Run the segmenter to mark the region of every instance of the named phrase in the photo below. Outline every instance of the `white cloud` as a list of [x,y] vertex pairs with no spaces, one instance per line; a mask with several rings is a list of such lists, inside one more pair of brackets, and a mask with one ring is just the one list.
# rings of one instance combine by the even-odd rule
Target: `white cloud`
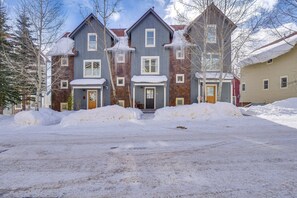
[[111,15],[111,19],[116,22],[117,21],[119,20],[121,16],[119,12],[115,12],[115,13]]

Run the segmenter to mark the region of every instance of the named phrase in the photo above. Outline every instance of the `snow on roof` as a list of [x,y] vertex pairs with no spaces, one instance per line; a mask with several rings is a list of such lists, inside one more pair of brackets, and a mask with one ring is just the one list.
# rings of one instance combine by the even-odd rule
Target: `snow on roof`
[[163,75],[164,76],[133,76],[131,80],[132,82],[141,83],[158,83],[167,82],[167,77]]
[[49,51],[47,54],[49,56],[69,55],[74,55],[73,51],[72,51],[74,47],[74,40],[68,37],[64,37],[60,39],[59,39]]
[[276,42],[276,41],[271,44],[258,49],[251,53],[249,57],[245,59],[238,63],[238,66],[243,67],[254,64],[261,63],[268,61],[268,60],[276,58],[290,51],[297,43],[297,31],[289,36],[281,39]]
[[[206,72],[206,79],[219,79],[220,77],[220,72]],[[234,79],[234,78],[233,74],[229,73],[223,73],[222,76],[224,80],[230,80]],[[195,73],[195,77],[199,79],[203,79],[203,73],[197,72]]]
[[102,85],[107,81],[103,78],[99,79],[76,79],[70,82],[70,85],[75,86],[94,85],[92,86],[98,85],[96,86],[101,85]]
[[129,48],[128,41],[128,36],[123,36],[125,37],[118,37],[118,41],[113,47],[109,48],[107,48],[107,51],[135,51],[135,49],[130,47]]
[[173,38],[171,43],[170,44],[166,44],[163,46],[168,47],[178,47],[182,46],[180,47],[191,46],[195,46],[195,44],[193,44],[187,41],[184,35],[185,31],[183,30],[178,30],[174,32]]

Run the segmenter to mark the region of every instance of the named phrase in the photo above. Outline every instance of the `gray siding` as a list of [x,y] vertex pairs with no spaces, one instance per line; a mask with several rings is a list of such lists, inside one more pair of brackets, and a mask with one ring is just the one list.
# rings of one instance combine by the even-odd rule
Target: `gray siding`
[[[87,109],[87,89],[75,89],[74,92],[74,110]],[[101,105],[101,96],[100,89],[96,89],[98,94],[97,101],[97,107],[100,107]],[[92,90],[94,90],[93,88]],[[104,93],[103,94],[104,96]]]
[[[75,48],[78,52],[78,54],[74,59],[74,79],[82,79],[83,77],[83,61],[85,60],[96,59],[100,59],[101,61],[101,77],[105,79],[106,79],[106,84],[108,88],[108,89],[104,88],[104,105],[109,105],[110,103],[110,91],[111,89],[110,84],[109,69],[107,64],[107,60],[104,53],[103,29],[96,20],[92,19],[91,19],[90,23],[87,23],[75,34],[73,38],[75,42]],[[88,39],[87,37],[88,33],[97,33],[97,51],[88,51],[87,48]],[[109,47],[112,45],[112,39],[107,33],[107,43]]]

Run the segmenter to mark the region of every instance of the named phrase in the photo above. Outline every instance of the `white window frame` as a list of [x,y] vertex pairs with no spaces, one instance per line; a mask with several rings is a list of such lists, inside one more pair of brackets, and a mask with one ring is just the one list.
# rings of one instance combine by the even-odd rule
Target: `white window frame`
[[[184,74],[176,74],[176,83],[184,83]],[[180,81],[179,82],[178,77],[182,77],[182,80]]]
[[[97,33],[88,33],[88,40],[87,47],[88,51],[97,51],[97,43],[98,45]],[[96,38],[96,48],[94,49],[90,48],[90,44],[89,46],[90,40],[90,36],[94,36],[95,34]]]
[[[94,60],[84,60],[83,63],[83,77],[86,78],[99,78],[101,77],[102,67],[101,63],[101,59],[98,59]],[[91,66],[92,68],[92,75],[93,73],[93,66],[94,62],[99,62],[100,66],[98,67],[100,67],[99,74],[98,76],[90,75],[86,76],[88,75],[85,75],[85,68],[86,62],[92,62]]]
[[125,100],[118,100],[118,105],[125,108]]
[[[269,83],[269,79],[263,79],[263,90],[268,90],[269,90]],[[266,89],[265,88],[265,81],[267,81],[268,83],[268,88]]]
[[[121,52],[117,52],[119,53],[116,53],[116,62],[119,63],[125,63],[125,53]],[[122,59],[123,60],[120,59],[121,57]]]
[[[156,43],[156,30],[153,28],[149,28],[151,29],[145,29],[145,47],[155,47]],[[147,33],[149,32],[153,32],[154,36],[154,43],[152,44],[148,44],[147,41],[148,37],[147,39]]]
[[[207,37],[206,40],[207,38],[207,43],[217,43],[217,28],[216,24],[208,24],[207,27]],[[208,39],[210,38],[208,36],[209,32],[209,28],[213,28],[214,26],[215,30],[215,37],[214,41]]]
[[[69,66],[69,61],[68,56],[64,57],[61,57],[61,61],[60,59],[61,63],[61,66]],[[63,64],[63,60],[66,60],[66,64]]]
[[[60,83],[60,89],[68,89],[68,83],[69,85],[68,80],[61,80]],[[65,83],[66,82],[67,84],[66,88],[65,86],[64,88],[63,83]]]
[[[141,56],[141,74],[144,75],[142,74],[148,75],[152,75],[159,74],[160,72],[160,60],[159,56]],[[156,63],[157,61],[157,64],[158,68],[156,72],[145,72],[143,69],[144,65],[145,67],[144,63],[144,59],[150,59],[150,65],[151,63],[151,59],[157,59]],[[150,71],[151,69],[151,64],[150,66]]]
[[[204,57],[206,56],[204,55],[210,55],[212,63],[213,61],[213,56],[218,55],[219,59],[219,62],[221,57],[220,53],[203,53],[202,56],[201,61],[202,59],[202,64],[201,68],[204,70],[203,66],[204,67],[205,67],[205,63],[204,62],[206,61]],[[209,69],[206,67],[205,71],[220,71],[220,68],[215,69]],[[218,66],[220,67],[220,65]]]
[[[287,89],[288,87],[288,76],[281,76],[280,79],[280,88],[283,89]],[[286,87],[282,87],[282,78],[286,78],[287,80]]]
[[[241,83],[241,91],[244,92],[246,91],[246,83]],[[244,91],[243,89],[244,86]]]
[[[125,77],[117,77],[117,86],[125,86]],[[118,82],[120,81],[118,80],[123,80],[123,83],[122,84]]]
[[183,102],[182,103],[181,105],[184,105],[184,98],[182,97],[177,97],[175,101],[175,105],[177,106],[181,106],[177,104],[179,103],[178,102],[179,100]]
[[[68,109],[68,103],[66,102],[61,102],[60,105],[60,111],[62,112],[63,111],[67,111]],[[65,109],[62,108],[63,105],[66,105],[67,108]]]
[[176,59],[184,59],[185,57],[184,49],[180,49],[176,50]]

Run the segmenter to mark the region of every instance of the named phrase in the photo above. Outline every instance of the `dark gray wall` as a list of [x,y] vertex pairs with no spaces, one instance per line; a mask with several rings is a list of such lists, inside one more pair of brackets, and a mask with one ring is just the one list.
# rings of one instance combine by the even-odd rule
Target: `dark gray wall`
[[[104,54],[104,49],[103,30],[102,26],[100,26],[96,20],[92,19],[91,19],[90,23],[86,23],[73,37],[73,38],[75,42],[75,48],[78,52],[78,54],[74,59],[74,79],[82,79],[83,77],[83,69],[84,65],[83,64],[84,60],[96,59],[100,59],[101,61],[101,78],[107,79],[106,80],[106,84],[109,88],[104,88],[104,105],[109,105],[110,103],[110,89],[111,91],[110,82],[109,71],[107,63],[107,60]],[[88,33],[97,33],[97,51],[88,51],[87,49],[88,37]],[[112,39],[107,33],[107,43],[109,47],[112,45]]]
[[[74,110],[87,109],[87,89],[74,89]],[[100,107],[101,105],[101,94],[100,89],[96,89],[98,94],[97,103],[97,107]]]

